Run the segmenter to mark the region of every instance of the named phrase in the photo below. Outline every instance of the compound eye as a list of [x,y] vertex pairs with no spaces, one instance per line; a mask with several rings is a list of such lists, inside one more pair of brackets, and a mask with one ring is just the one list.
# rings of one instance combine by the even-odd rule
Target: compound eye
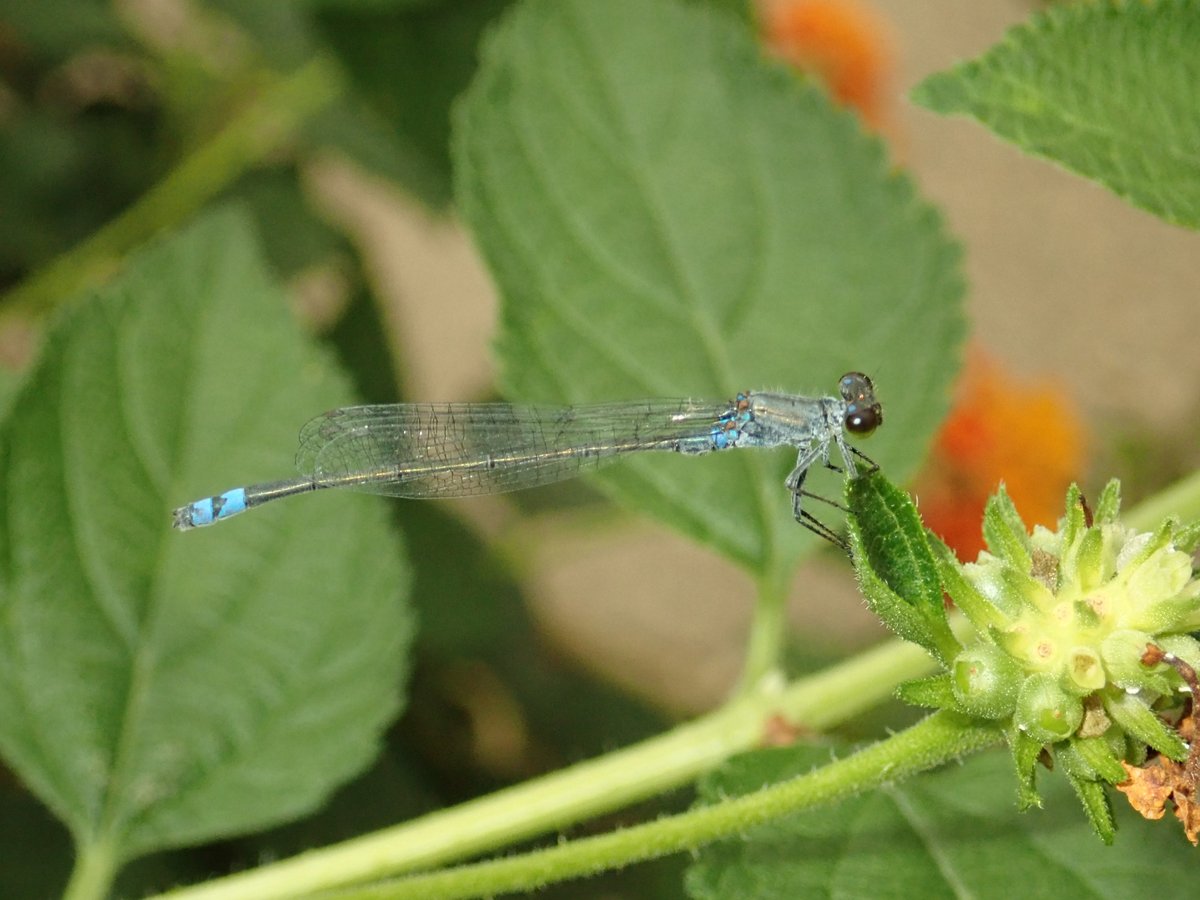
[[840,379],[839,389],[843,399],[851,402],[856,400],[862,401],[868,398],[873,399],[873,385],[869,377],[860,372],[849,372]]
[[871,434],[882,422],[882,414],[881,407],[877,404],[865,406],[852,403],[847,406],[844,422],[845,428],[850,432],[857,435],[864,436]]

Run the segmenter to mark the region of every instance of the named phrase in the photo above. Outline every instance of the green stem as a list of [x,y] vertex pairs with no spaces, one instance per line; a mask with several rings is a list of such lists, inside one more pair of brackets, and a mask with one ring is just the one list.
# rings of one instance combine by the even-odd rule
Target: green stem
[[738,798],[617,831],[564,843],[514,857],[487,861],[339,894],[344,900],[400,900],[405,897],[426,900],[490,896],[502,893],[537,889],[549,884],[679,852],[693,851],[716,840],[742,834],[753,827],[888,783],[892,783],[1001,741],[1001,728],[941,711],[898,734],[812,772]]
[[299,69],[268,88],[207,142],[199,147],[127,209],[69,251],[7,293],[0,307],[0,328],[14,319],[28,319],[47,312],[62,300],[111,277],[129,251],[163,229],[179,223],[248,170],[294,138],[298,126],[335,100],[343,91],[343,76],[334,61],[318,56]]
[[118,867],[118,861],[113,851],[113,847],[106,843],[91,843],[79,842],[77,858],[68,883],[63,895],[64,900],[101,900],[108,895]]
[[823,729],[853,716],[889,695],[896,681],[925,674],[933,667],[928,655],[913,645],[892,641],[823,672],[782,687],[764,679],[756,689],[719,710],[636,745],[391,828],[259,868],[162,895],[177,900],[241,900],[267,900],[374,880],[462,859],[558,829],[688,783],[733,755],[760,745],[766,723],[775,716],[812,729]]
[[774,570],[787,567],[774,566],[759,579],[757,596],[747,642],[746,656],[740,681],[736,694],[741,695],[752,691],[761,680],[780,666],[787,632],[786,616],[787,604],[787,573]]

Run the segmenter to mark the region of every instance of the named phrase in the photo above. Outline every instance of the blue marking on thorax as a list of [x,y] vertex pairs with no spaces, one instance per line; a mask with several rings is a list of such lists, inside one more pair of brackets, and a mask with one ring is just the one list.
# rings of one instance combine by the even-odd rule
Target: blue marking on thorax
[[739,393],[732,407],[720,415],[710,432],[710,436],[713,448],[719,450],[735,446],[742,437],[745,431],[745,426],[752,424],[754,420],[748,395],[744,393]]

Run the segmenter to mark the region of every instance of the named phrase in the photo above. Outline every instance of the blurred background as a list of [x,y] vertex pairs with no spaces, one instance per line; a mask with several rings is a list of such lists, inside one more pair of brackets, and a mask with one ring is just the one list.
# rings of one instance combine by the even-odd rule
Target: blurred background
[[[147,0],[76,3],[0,0],[0,289],[0,359],[12,380],[35,352],[47,295],[33,290],[58,255],[78,246],[279,85],[265,72],[289,70],[318,35],[366,67],[382,64],[390,81],[410,84],[418,101],[381,94],[371,114],[337,103],[290,139],[270,146],[261,165],[220,191],[255,204],[272,260],[291,288],[297,312],[313,328],[364,359],[392,347],[393,382],[359,383],[371,399],[467,400],[494,397],[497,302],[486,272],[448,202],[448,185],[436,162],[445,156],[447,104],[470,76],[476,35],[508,3],[490,0],[365,5],[311,2],[315,17],[302,21],[282,11],[289,4]],[[964,247],[970,343],[954,410],[912,487],[930,524],[967,559],[977,553],[983,500],[1003,478],[1027,520],[1053,523],[1070,480],[1094,494],[1110,476],[1122,477],[1130,503],[1196,467],[1200,365],[1192,334],[1200,259],[1195,236],[1134,209],[1104,189],[1014,150],[971,121],[944,119],[914,107],[904,97],[923,77],[981,53],[1044,4],[1012,0],[964,4],[950,0],[761,0],[756,10],[763,48],[829,87],[887,142],[895,165],[908,170]],[[585,488],[569,488],[565,496],[483,498],[406,512],[404,527],[414,559],[448,541],[462,548],[461,569],[417,574],[427,654],[389,765],[395,805],[380,813],[379,825],[396,820],[396,806],[436,805],[626,742],[670,720],[710,709],[728,695],[738,676],[755,590],[745,573],[648,520],[615,510]],[[860,601],[847,561],[830,547],[805,563],[794,579],[791,606],[799,668],[837,659],[884,636]],[[358,815],[241,849],[246,859],[371,826]],[[528,657],[518,669],[467,648],[492,641],[472,632],[466,616],[483,608],[506,623],[504,654]],[[436,796],[403,774],[408,766],[437,768],[442,780]],[[399,143],[379,118],[389,108],[413,130]],[[548,717],[565,699],[579,707],[574,721]],[[348,810],[374,790],[360,785],[340,800]],[[873,372],[885,410],[890,388],[885,371]],[[410,62],[422,53],[445,61],[438,71]]]

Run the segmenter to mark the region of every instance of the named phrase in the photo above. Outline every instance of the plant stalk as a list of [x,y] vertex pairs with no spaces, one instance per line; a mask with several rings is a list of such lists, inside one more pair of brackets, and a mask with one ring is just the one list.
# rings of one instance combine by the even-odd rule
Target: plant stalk
[[813,676],[785,685],[763,678],[753,693],[745,694],[719,710],[640,743],[412,821],[246,872],[160,895],[165,900],[267,900],[352,885],[460,860],[564,827],[684,785],[736,753],[760,746],[770,721],[781,718],[794,727],[821,730],[852,717],[889,695],[896,682],[929,673],[934,664],[923,650],[899,641],[891,641]]

